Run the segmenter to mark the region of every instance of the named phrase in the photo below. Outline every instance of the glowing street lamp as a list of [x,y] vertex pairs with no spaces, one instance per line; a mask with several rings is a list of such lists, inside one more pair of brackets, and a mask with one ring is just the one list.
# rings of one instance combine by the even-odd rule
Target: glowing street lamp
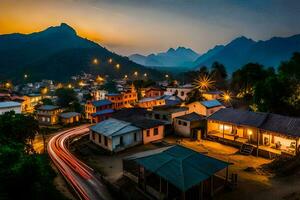
[[147,73],[144,73],[144,77],[147,77]]
[[6,88],[10,88],[11,86],[11,85],[8,81],[5,85]]
[[120,64],[116,64],[116,68],[119,69],[120,68]]
[[215,81],[212,80],[211,77],[210,77],[207,75],[202,75],[204,76],[200,76],[197,80],[196,79],[194,84],[196,89],[197,88],[198,88],[202,90],[208,90],[212,88],[213,88]]
[[136,70],[134,73],[135,76],[138,76],[138,72]]
[[81,87],[85,85],[84,84],[83,81],[80,81],[79,83],[79,87],[80,85]]
[[104,79],[100,76],[98,75],[96,80],[99,82],[102,82]]
[[45,89],[44,87],[41,91],[42,95],[44,95],[48,93],[48,88],[45,87]]
[[24,78],[27,79],[28,77],[28,75],[26,74],[24,74]]
[[165,78],[169,78],[169,75],[167,74],[166,73]]
[[108,61],[108,63],[110,63],[111,64],[113,60],[112,59],[111,57]]
[[70,84],[69,83],[67,87],[70,89],[72,88],[72,85]]
[[124,78],[127,79],[129,77],[126,75],[124,75]]
[[93,64],[98,64],[99,62],[97,58],[94,58],[93,60]]

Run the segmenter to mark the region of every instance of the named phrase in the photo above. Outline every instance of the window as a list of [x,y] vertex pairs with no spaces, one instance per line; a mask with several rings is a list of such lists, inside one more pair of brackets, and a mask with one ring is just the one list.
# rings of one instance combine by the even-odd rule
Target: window
[[123,145],[123,136],[120,136],[120,145]]
[[183,126],[187,126],[187,122],[183,122]]
[[181,120],[178,120],[178,124],[181,125]]
[[184,92],[182,90],[181,92],[181,96],[184,96]]
[[165,115],[163,115],[163,119],[166,120],[167,120],[167,116]]
[[146,130],[146,136],[149,137],[150,137],[150,130],[148,130],[150,129]]
[[155,114],[154,117],[156,119],[160,119],[160,115],[159,114]]
[[95,140],[95,133],[92,132],[92,139]]
[[156,128],[158,127],[154,128],[154,135],[158,135],[159,131],[158,133],[158,128]]
[[106,136],[104,136],[104,145],[107,146],[108,145],[108,141]]

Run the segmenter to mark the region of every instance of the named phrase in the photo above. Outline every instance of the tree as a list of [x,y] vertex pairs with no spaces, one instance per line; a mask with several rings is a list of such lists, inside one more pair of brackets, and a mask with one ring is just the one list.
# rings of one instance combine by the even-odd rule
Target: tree
[[290,60],[285,62],[282,62],[280,66],[279,67],[279,74],[281,77],[290,79],[294,80],[299,83],[300,79],[300,54],[299,52],[295,52],[297,53],[294,53]]
[[69,88],[60,88],[55,91],[55,95],[57,96],[57,105],[63,107],[70,107],[71,104],[78,101],[76,94],[74,90]]
[[188,104],[196,101],[202,101],[206,99],[202,96],[202,94],[199,89],[195,89],[197,88],[193,89],[191,92],[190,91],[187,95],[186,103]]
[[206,66],[202,66],[201,68],[200,66],[199,72],[199,76],[209,76],[209,71],[207,67]]
[[53,103],[51,99],[48,98],[44,98],[41,100],[44,105],[53,105]]
[[223,90],[227,88],[226,83],[226,79],[228,75],[227,74],[225,66],[223,64],[216,62],[214,62],[211,67],[210,77],[215,81],[215,87],[218,89]]

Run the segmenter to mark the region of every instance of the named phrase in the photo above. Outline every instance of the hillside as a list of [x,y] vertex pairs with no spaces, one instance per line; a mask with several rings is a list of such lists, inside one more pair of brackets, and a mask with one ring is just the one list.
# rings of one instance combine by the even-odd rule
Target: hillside
[[171,48],[169,49],[165,52],[163,52],[155,54],[151,54],[146,56],[138,54],[134,54],[129,56],[129,59],[135,62],[145,66],[162,67],[174,67],[179,66],[177,67],[189,65],[194,62],[197,57],[199,57],[199,54],[192,50],[193,49],[182,47],[175,48],[177,49]]
[[[129,60],[128,58],[117,55],[104,48],[96,43],[78,36],[73,28],[66,24],[62,23],[60,26],[50,27],[43,31],[30,34],[21,34],[17,33],[13,34],[0,35],[0,79],[11,79],[17,82],[26,72],[32,80],[48,79],[61,80],[65,80],[69,78],[69,76],[77,74],[84,71],[89,73],[109,75],[111,77],[123,77],[125,73],[128,74],[136,70],[142,73],[147,73],[151,77],[158,78],[162,75],[158,71],[146,68]],[[91,62],[95,58],[99,59],[99,64],[96,65]],[[117,63],[119,63],[121,67],[117,71],[113,66]],[[112,64],[108,63],[108,59],[112,58],[113,62]]]
[[242,66],[250,62],[255,62],[268,66],[278,67],[281,62],[287,60],[291,57],[294,52],[300,51],[300,34],[289,37],[274,37],[268,40],[264,41],[254,41],[251,39],[244,37],[239,37],[232,41],[228,44],[224,46],[218,46],[199,57],[194,63],[195,69],[197,69],[202,66],[210,66],[213,62],[217,61],[225,65],[229,73],[231,73]]

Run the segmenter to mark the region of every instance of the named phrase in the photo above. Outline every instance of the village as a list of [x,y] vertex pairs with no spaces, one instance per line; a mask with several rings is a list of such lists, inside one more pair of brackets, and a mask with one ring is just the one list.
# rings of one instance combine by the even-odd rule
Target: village
[[[221,199],[253,199],[259,195],[264,196],[266,191],[273,187],[271,181],[272,173],[262,167],[271,163],[278,158],[292,158],[298,155],[300,148],[300,119],[271,113],[256,112],[234,107],[232,104],[237,97],[226,91],[212,89],[213,81],[207,77],[201,78],[194,83],[186,84],[180,84],[175,80],[170,81],[167,74],[164,80],[145,87],[136,88],[135,82],[128,79],[126,74],[123,79],[113,81],[115,87],[113,91],[107,87],[103,87],[111,84],[105,77],[82,74],[71,78],[69,83],[56,83],[50,80],[14,86],[8,82],[3,84],[0,96],[0,114],[10,111],[33,115],[38,121],[43,133],[34,143],[37,153],[46,151],[46,144],[51,134],[70,128],[88,124],[89,131],[85,136],[70,141],[70,148],[75,155],[99,173],[103,180],[122,195],[130,199],[133,194],[140,199]],[[76,102],[62,104],[64,100],[70,98],[70,94],[58,93],[58,90],[74,91]],[[192,101],[189,95],[196,90],[201,92],[202,99]],[[274,199],[275,195],[288,195],[282,190],[282,194],[274,194],[265,199]],[[148,74],[144,74],[145,80]]]

